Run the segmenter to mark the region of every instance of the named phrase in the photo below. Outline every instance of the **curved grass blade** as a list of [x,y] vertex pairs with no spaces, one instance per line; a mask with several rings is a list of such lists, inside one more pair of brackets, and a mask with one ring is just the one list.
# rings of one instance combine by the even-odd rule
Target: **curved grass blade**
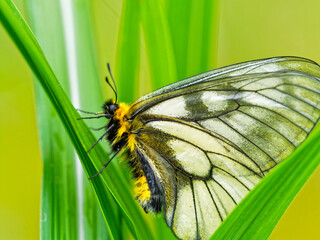
[[214,66],[216,66],[217,50],[218,22],[218,1],[204,0],[206,1],[192,1],[177,0],[173,1],[167,1],[168,6],[167,11],[168,20],[176,62],[177,74],[178,79],[182,79],[210,70]]
[[[40,212],[42,221],[40,223],[40,233],[42,239],[59,239],[63,238],[70,239],[79,239],[78,230],[79,230],[78,221],[79,218],[78,209],[75,158],[74,150],[71,142],[58,116],[39,83],[35,81],[35,88],[37,108],[37,114],[39,130],[41,153],[43,161],[43,172],[41,196],[41,207]],[[30,24],[38,38],[48,58],[62,82],[61,83],[68,93],[69,87],[67,70],[65,62],[65,52],[62,25],[60,14],[60,6],[58,2],[53,1],[43,2],[36,0],[30,0],[26,2]],[[37,22],[37,18],[44,20]],[[55,18],[55,22],[49,21]],[[46,30],[51,29],[50,33]],[[46,25],[42,24],[46,21]]]
[[[88,154],[85,150],[90,148],[95,141],[95,139],[91,132],[83,121],[78,121],[79,115],[70,102],[57,80],[44,55],[40,47],[29,28],[14,5],[11,0],[3,0],[0,4],[0,20],[19,49],[41,84],[55,108],[73,143],[87,175],[90,176],[94,175],[103,163],[101,159],[104,161],[109,158],[99,144]],[[140,239],[140,233],[142,238],[147,239],[152,235],[142,217],[134,223],[130,216],[140,216],[141,213],[133,199],[127,197],[128,193],[132,191],[127,187],[127,185],[117,178],[118,173],[117,169],[110,165],[107,170],[97,178],[90,181],[94,189],[105,217],[108,213],[108,208],[104,198],[104,182],[108,187],[124,213],[128,226],[136,237]],[[118,180],[116,185],[114,179]]]
[[[72,59],[76,62],[77,69],[71,68],[76,72],[70,74],[77,76],[78,84],[74,83],[71,88],[75,96],[77,90],[79,91],[78,108],[92,110],[96,110],[102,105],[103,101],[101,81],[98,81],[101,79],[97,71],[96,49],[95,49],[91,9],[90,0],[74,0],[71,7],[74,18],[74,39],[75,43],[70,43],[74,45],[76,55],[76,59]],[[96,200],[91,187],[86,177],[80,176],[82,190],[83,206],[79,206],[83,208],[83,217],[82,219],[84,239],[121,239],[121,220],[124,216],[109,191],[105,191],[105,196],[107,205],[110,212],[108,215],[105,215],[106,219],[104,219]],[[106,123],[105,119],[97,119],[89,124],[98,124],[94,126],[102,126]],[[95,137],[99,138],[102,132],[95,132]],[[67,29],[67,31],[72,31],[71,29]],[[106,228],[106,222],[108,229]]]
[[218,1],[206,0],[204,1],[192,1],[190,5],[189,28],[189,35],[187,39],[188,45],[188,49],[186,58],[187,62],[186,75],[190,76],[194,75],[210,70],[210,57],[218,54],[210,52],[210,47],[212,38],[211,38],[213,31],[217,32],[217,24],[213,27],[214,22],[212,20],[213,17],[217,17],[213,13]]
[[117,41],[116,74],[116,78],[118,81],[118,88],[119,100],[126,102],[132,102],[134,99],[134,93],[137,92],[137,88],[139,80],[140,51],[140,26],[139,22],[140,12],[140,5],[141,5],[138,1],[124,0],[122,4],[122,10],[120,22],[120,28]]
[[145,1],[144,4],[141,4],[141,24],[143,32],[143,35],[145,39],[149,65],[153,88],[157,89],[168,84],[173,82],[177,80],[176,71],[176,66],[172,43],[167,16],[166,16],[163,3],[158,1]]
[[171,1],[167,1],[167,5],[168,3],[167,15],[169,26],[170,33],[172,40],[173,50],[175,58],[176,63],[177,79],[183,79],[190,76],[186,76],[187,66],[187,61],[188,61],[187,57],[189,49],[188,46],[188,39],[190,20],[190,15],[192,2],[190,1],[179,0]]

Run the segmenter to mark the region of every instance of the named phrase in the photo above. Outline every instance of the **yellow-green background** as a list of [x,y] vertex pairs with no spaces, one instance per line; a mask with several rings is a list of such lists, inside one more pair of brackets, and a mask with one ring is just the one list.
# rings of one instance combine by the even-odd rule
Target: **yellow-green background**
[[[0,30],[0,191],[0,239],[39,239],[39,213],[41,176],[42,166],[40,156],[36,124],[32,76],[28,67],[4,30],[1,25]],[[217,52],[217,64],[211,68],[248,60],[267,57],[285,55],[292,55],[306,57],[320,63],[320,0],[268,1],[247,1],[233,0],[225,1],[221,0],[219,8],[219,30]],[[270,239],[320,239],[318,231],[320,211],[319,201],[320,195],[320,168],[304,187],[282,218],[272,234]],[[113,65],[114,59],[121,6],[121,1],[94,0],[95,30],[99,52],[99,64],[104,65],[109,60]],[[25,16],[23,1],[14,1]],[[104,69],[102,65],[97,68]]]

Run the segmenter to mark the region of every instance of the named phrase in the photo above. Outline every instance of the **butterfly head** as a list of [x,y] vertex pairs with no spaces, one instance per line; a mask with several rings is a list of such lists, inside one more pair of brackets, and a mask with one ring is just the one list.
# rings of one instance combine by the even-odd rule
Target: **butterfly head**
[[114,116],[116,111],[119,109],[119,105],[114,101],[112,100],[108,100],[110,101],[106,101],[103,105],[102,107],[103,107],[105,114],[110,114],[108,115]]

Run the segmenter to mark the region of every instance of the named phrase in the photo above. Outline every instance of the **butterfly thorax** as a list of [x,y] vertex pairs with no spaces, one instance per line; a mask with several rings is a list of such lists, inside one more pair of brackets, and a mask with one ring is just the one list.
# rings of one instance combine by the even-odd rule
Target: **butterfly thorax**
[[107,137],[107,138],[112,145],[113,149],[114,150],[121,149],[125,146],[128,139],[128,136],[130,133],[131,124],[128,120],[128,114],[129,106],[123,103],[118,104],[113,102],[114,101],[108,101],[110,102],[106,102],[103,106],[106,115],[107,114],[108,114],[112,116],[106,128],[107,129],[111,128]]
[[[150,167],[141,157],[136,150],[136,143],[137,145],[135,134],[133,131],[133,120],[130,119],[129,114],[130,106],[124,103],[118,104],[112,101],[107,101],[103,106],[105,113],[112,115],[106,129],[111,128],[107,137],[108,141],[112,144],[113,151],[117,152],[120,149],[125,149],[129,150],[126,152],[127,156],[130,160],[129,163],[133,171],[133,176],[135,180],[135,191],[136,197],[146,212],[149,210],[159,212],[162,204],[156,203],[154,203],[154,200],[150,201],[155,190],[155,180]],[[157,198],[159,198],[159,192],[157,189],[156,191],[158,194]]]

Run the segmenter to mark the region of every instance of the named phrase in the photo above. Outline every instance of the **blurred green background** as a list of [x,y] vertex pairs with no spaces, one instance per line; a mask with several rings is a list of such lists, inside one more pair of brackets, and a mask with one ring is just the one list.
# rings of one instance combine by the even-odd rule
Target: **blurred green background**
[[[39,239],[39,228],[40,216],[39,212],[42,165],[40,157],[39,144],[35,111],[35,100],[32,73],[4,29],[0,25],[0,162],[0,239]],[[275,56],[289,55],[305,57],[320,63],[320,0],[294,0],[289,2],[284,0],[258,1],[251,0],[247,1],[231,0],[219,2],[215,24],[210,24],[217,32],[214,46],[207,51],[212,53],[211,64],[207,70],[243,61]],[[318,201],[320,197],[320,170],[317,170],[293,202],[276,227],[270,239],[320,239],[318,231],[320,208]],[[105,64],[108,60],[115,69],[115,63],[119,25],[121,12],[121,1],[97,0],[91,2],[98,61],[97,68],[101,76],[105,75]],[[140,75],[141,81],[148,81],[149,75],[146,65],[146,56],[142,56],[140,68]],[[22,14],[26,17],[25,1],[15,1]],[[139,89],[139,94],[144,94],[152,90],[152,86],[148,85]],[[195,26],[200,19],[192,19]],[[192,55],[188,60],[188,64],[192,64]],[[106,95],[110,96],[111,92],[107,91]],[[188,47],[193,48],[191,43]]]

